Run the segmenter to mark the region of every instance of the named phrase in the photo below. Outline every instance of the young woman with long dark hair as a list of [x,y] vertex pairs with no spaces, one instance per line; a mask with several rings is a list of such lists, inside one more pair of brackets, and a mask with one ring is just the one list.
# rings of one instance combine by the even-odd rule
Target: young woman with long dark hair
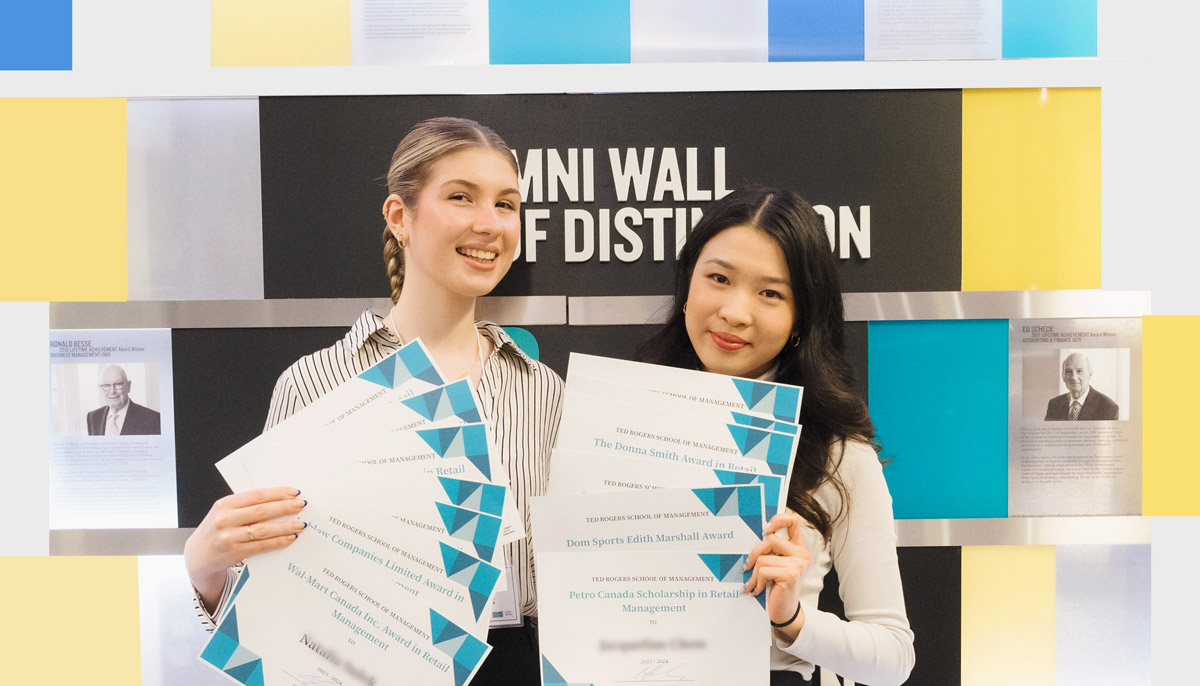
[[[844,312],[837,268],[821,218],[806,201],[790,191],[751,186],[735,191],[709,207],[690,235],[677,260],[672,311],[666,325],[638,350],[642,361],[804,386],[800,434],[785,510],[769,521],[766,532],[784,531],[788,537],[769,535],[748,556],[753,572],[746,591],[758,594],[771,584],[767,608],[773,628],[772,684],[807,683],[817,664],[853,681],[877,686],[903,683],[914,664],[913,635],[906,616],[896,554],[896,543],[890,497],[877,454],[874,427],[864,402],[854,391],[852,371],[844,356]],[[831,567],[836,569],[848,622],[815,608],[825,578]]]

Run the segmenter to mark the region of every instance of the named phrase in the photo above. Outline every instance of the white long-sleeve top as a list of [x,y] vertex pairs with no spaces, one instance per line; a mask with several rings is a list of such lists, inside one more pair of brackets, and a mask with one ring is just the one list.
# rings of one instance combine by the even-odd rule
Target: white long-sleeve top
[[[800,600],[806,621],[794,642],[790,643],[783,633],[775,629],[770,668],[792,670],[810,678],[817,664],[857,683],[872,686],[900,685],[908,678],[915,661],[912,632],[906,614],[896,552],[896,538],[891,499],[877,455],[869,445],[856,441],[845,442],[837,472],[848,494],[849,506],[845,513],[838,491],[828,482],[817,489],[816,498],[831,516],[841,513],[835,522],[828,547],[815,529],[806,526],[803,538],[813,558],[802,580]],[[818,598],[830,567],[837,570],[847,621],[817,609]]]

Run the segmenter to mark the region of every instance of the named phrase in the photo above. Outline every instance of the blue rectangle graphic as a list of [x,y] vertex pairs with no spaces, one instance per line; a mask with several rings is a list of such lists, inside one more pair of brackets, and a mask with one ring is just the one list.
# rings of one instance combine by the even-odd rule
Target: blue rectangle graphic
[[864,59],[864,0],[770,0],[768,7],[768,56],[770,61],[860,61]]
[[1041,0],[1004,0],[1002,8],[1003,58],[1016,58],[1097,57],[1097,0],[1056,0],[1052,3]]
[[628,0],[595,0],[584,3],[558,2],[551,0],[492,0],[489,4],[490,60],[491,64],[545,64],[630,63],[630,8]]
[[72,70],[72,0],[19,0],[0,3],[0,70]]
[[885,458],[892,458],[883,470],[893,497],[895,517],[902,519],[949,518],[990,518],[1007,516],[1008,320],[949,320],[927,321],[870,322],[868,327],[869,405]]

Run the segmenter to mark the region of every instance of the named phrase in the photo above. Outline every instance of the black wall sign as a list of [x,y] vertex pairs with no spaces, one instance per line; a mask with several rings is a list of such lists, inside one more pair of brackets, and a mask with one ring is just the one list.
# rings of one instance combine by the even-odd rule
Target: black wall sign
[[822,211],[842,268],[844,288],[851,292],[957,290],[961,287],[961,91],[722,92],[718,93],[261,98],[260,102],[265,288],[267,298],[380,297],[388,293],[379,244],[385,173],[393,149],[412,124],[428,117],[449,115],[473,118],[497,130],[516,151],[522,167],[524,199],[521,253],[496,295],[644,295],[668,293],[677,242],[715,196],[749,182],[793,188]]

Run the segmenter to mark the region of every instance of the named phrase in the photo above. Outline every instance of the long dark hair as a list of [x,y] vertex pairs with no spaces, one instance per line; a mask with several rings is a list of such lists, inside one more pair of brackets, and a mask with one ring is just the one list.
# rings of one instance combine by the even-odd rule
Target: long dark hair
[[710,206],[689,236],[677,260],[671,313],[666,325],[637,349],[638,360],[678,367],[701,369],[700,361],[689,339],[683,310],[698,257],[706,243],[723,230],[736,226],[751,226],[770,236],[780,246],[788,269],[794,301],[794,329],[800,342],[783,346],[776,360],[775,381],[804,386],[800,422],[803,426],[797,447],[787,503],[829,541],[838,513],[830,515],[815,498],[815,489],[826,481],[832,484],[846,504],[846,490],[836,473],[838,467],[833,448],[848,439],[865,441],[879,451],[874,428],[865,403],[854,390],[853,372],[844,354],[844,311],[837,267],[822,220],[809,203],[791,191],[752,185],[735,191]]

